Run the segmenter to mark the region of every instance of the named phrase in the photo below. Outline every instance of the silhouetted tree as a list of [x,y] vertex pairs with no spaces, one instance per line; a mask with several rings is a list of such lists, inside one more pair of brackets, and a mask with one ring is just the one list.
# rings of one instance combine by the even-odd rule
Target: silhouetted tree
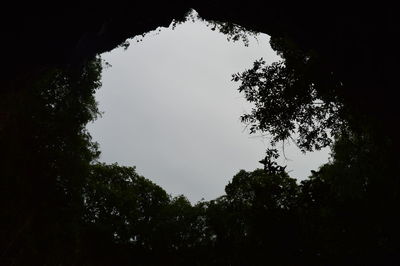
[[341,103],[331,94],[329,101],[319,94],[312,79],[310,79],[302,73],[288,67],[286,61],[276,62],[266,66],[262,59],[255,62],[253,68],[242,73],[233,75],[233,80],[241,83],[239,87],[239,91],[244,93],[247,100],[255,105],[251,112],[242,116],[242,121],[250,126],[250,133],[254,133],[258,131],[270,133],[273,137],[271,142],[273,145],[277,142],[286,140],[297,134],[298,136],[296,143],[303,151],[317,149],[330,145],[332,142],[330,134],[334,136],[338,136],[345,126],[345,122],[341,117]]
[[186,265],[189,261],[195,265],[200,261],[205,259],[199,256],[204,253],[206,238],[205,212],[200,202],[198,206],[194,206],[183,196],[171,197],[160,187],[149,180],[137,174],[134,167],[123,167],[116,164],[110,165],[99,163],[91,166],[90,174],[84,189],[85,212],[83,218],[87,234],[85,240],[89,255],[85,259],[86,263],[99,263],[109,265],[116,263],[123,265],[163,265],[167,264],[176,265]]
[[[123,167],[116,165],[95,164],[90,167],[91,171],[84,191],[85,212],[83,219],[91,235],[88,235],[88,241],[91,247],[93,256],[89,258],[112,264],[118,261],[122,263],[121,258],[131,262],[155,259],[159,256],[167,252],[169,238],[164,237],[164,224],[169,222],[165,220],[165,214],[170,202],[169,196],[163,189],[136,173],[134,167]],[[115,251],[127,249],[125,255],[121,257],[121,253]]]
[[207,210],[207,218],[212,244],[215,248],[215,260],[217,265],[262,265],[279,262],[282,266],[295,256],[297,248],[296,219],[294,210],[298,193],[298,187],[294,179],[290,178],[285,172],[275,173],[259,169],[252,172],[240,171],[226,187],[226,195],[208,203]]
[[[301,49],[287,37],[271,37],[271,45],[284,60],[268,65],[262,59],[255,62],[253,68],[242,73],[233,75],[233,80],[240,82],[239,91],[244,93],[247,100],[255,104],[251,112],[242,116],[242,121],[250,126],[250,133],[260,132],[272,134],[271,146],[290,138],[295,138],[296,144],[304,151],[310,151],[331,145],[333,150],[331,162],[321,167],[319,171],[314,171],[309,179],[303,181],[300,187],[299,200],[296,204],[296,214],[302,222],[298,232],[302,235],[302,260],[317,265],[339,265],[349,263],[353,265],[375,265],[380,264],[395,265],[400,262],[398,256],[399,246],[395,241],[399,236],[399,228],[395,225],[399,220],[399,178],[400,162],[394,148],[397,140],[382,134],[379,128],[379,122],[349,108],[348,103],[343,95],[345,86],[316,52]],[[259,162],[264,163],[266,169],[273,167],[273,163],[267,158]]]
[[97,58],[78,67],[64,68],[55,68],[43,73],[29,89],[11,92],[0,100],[7,111],[7,119],[2,125],[0,132],[0,146],[2,150],[0,159],[1,177],[1,217],[8,217],[2,221],[1,232],[1,250],[0,258],[1,264],[32,264],[41,265],[45,264],[62,265],[73,263],[80,251],[79,238],[80,233],[79,224],[82,213],[82,189],[89,165],[98,155],[96,144],[92,142],[90,136],[85,128],[86,124],[97,116],[98,112],[93,93],[100,86],[101,68],[101,60]]

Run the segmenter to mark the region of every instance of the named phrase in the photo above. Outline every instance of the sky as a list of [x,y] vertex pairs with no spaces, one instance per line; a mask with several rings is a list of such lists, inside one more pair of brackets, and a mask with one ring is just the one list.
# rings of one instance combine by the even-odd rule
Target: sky
[[[103,115],[96,121],[88,125],[88,130],[100,146],[101,154],[100,161],[128,166],[135,166],[138,173],[158,184],[173,196],[183,194],[193,203],[202,200],[210,200],[223,195],[225,186],[240,169],[250,171],[263,166],[257,162],[265,157],[265,150],[268,146],[268,139],[259,135],[250,135],[244,124],[240,122],[240,116],[251,110],[251,106],[237,90],[239,84],[232,81],[232,74],[251,68],[254,61],[262,58],[268,63],[280,60],[269,44],[269,36],[260,33],[256,39],[250,36],[248,48],[240,41],[236,42],[228,41],[226,36],[211,29],[199,21],[188,21],[173,28],[160,28],[140,39],[136,38],[130,40],[131,45],[128,49],[118,48],[101,56],[110,66],[103,69],[102,86],[95,95]],[[329,157],[329,148],[317,152],[302,154],[294,144],[286,143],[285,148],[286,159],[282,157],[278,162],[286,166],[289,175],[300,180],[307,178],[312,170],[327,162]]]

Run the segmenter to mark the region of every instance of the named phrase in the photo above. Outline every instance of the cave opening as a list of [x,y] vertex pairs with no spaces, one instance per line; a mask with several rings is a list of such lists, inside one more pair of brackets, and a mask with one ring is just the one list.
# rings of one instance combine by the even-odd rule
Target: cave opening
[[[238,84],[232,81],[232,75],[251,67],[254,61],[262,58],[270,64],[281,59],[271,48],[268,35],[263,34],[240,36],[234,41],[231,36],[224,35],[208,22],[201,19],[196,12],[192,11],[183,23],[171,23],[168,28],[160,27],[142,36],[137,36],[129,40],[122,46],[110,52],[102,54],[102,59],[106,62],[102,80],[103,86],[96,94],[100,110],[104,112],[103,116],[87,126],[95,141],[99,142],[102,154],[99,161],[137,167],[138,172],[161,186],[174,196],[183,194],[194,203],[202,199],[210,200],[222,195],[225,186],[236,172],[242,169],[251,170],[262,167],[258,161],[264,157],[268,137],[259,135],[250,135],[246,125],[240,122],[240,116],[250,111],[252,107],[237,90]],[[280,145],[281,163],[287,166],[291,176],[300,180],[306,179],[310,173],[328,160],[330,148],[304,154],[291,142]]]

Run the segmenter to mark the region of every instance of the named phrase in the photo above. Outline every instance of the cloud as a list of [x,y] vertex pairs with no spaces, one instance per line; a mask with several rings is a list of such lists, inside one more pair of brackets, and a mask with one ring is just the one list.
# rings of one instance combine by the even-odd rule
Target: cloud
[[[204,197],[207,201],[223,194],[225,185],[239,169],[252,170],[262,166],[257,162],[264,157],[265,147],[261,138],[251,137],[240,122],[238,117],[251,107],[236,90],[237,85],[231,81],[231,75],[251,67],[254,61],[262,57],[269,63],[280,59],[269,46],[269,37],[261,34],[257,40],[250,38],[250,45],[246,48],[242,42],[228,42],[225,36],[210,29],[198,22],[188,22],[177,26],[175,30],[163,28],[158,35],[149,34],[139,43],[133,41],[128,50],[117,49],[102,56],[113,67],[103,70],[103,87],[96,94],[100,109],[105,112],[103,117],[87,127],[94,139],[99,142],[102,153],[101,160],[108,163],[117,162],[123,165],[136,165],[139,173],[152,180],[174,195],[185,194],[193,203]],[[303,155],[293,146],[287,147],[286,155],[293,160],[287,163],[292,176],[304,179],[312,169],[327,161],[329,151],[325,150],[317,154]]]

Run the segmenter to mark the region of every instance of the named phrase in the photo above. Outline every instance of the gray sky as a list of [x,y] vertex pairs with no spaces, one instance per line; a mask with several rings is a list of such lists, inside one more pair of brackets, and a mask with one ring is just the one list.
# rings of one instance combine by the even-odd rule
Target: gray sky
[[[280,59],[270,47],[268,35],[258,35],[257,40],[250,38],[250,46],[246,48],[242,42],[228,42],[225,36],[208,28],[200,22],[187,22],[177,26],[175,30],[164,28],[146,35],[141,42],[131,41],[131,46],[125,52],[121,47],[101,56],[113,66],[103,71],[103,86],[96,94],[100,110],[104,112],[104,116],[88,126],[94,140],[99,142],[102,153],[100,161],[111,163],[117,162],[121,165],[136,166],[138,173],[155,182],[172,195],[184,194],[194,203],[203,198],[207,200],[213,199],[223,194],[225,186],[239,169],[252,170],[263,166],[257,162],[263,158],[268,141],[259,136],[251,136],[240,121],[240,115],[252,108],[237,91],[238,83],[231,82],[231,75],[251,67],[253,62],[262,57],[269,63]],[[285,152],[290,161],[283,161],[293,178],[304,179],[309,175],[311,169],[316,169],[328,160],[329,149],[304,155],[293,145],[285,145]]]

